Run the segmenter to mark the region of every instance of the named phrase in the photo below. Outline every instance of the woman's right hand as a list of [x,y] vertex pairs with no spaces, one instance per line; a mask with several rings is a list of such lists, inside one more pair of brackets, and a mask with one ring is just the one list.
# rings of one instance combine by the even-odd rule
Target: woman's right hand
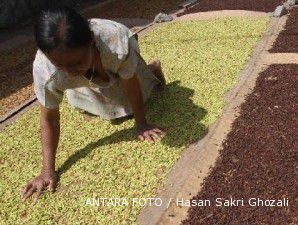
[[34,202],[38,202],[37,201],[41,194],[44,189],[48,189],[49,191],[54,192],[56,188],[58,181],[58,174],[55,172],[51,173],[42,173],[38,176],[32,180],[23,188],[21,192],[22,196],[22,202],[23,202],[32,195],[36,192]]

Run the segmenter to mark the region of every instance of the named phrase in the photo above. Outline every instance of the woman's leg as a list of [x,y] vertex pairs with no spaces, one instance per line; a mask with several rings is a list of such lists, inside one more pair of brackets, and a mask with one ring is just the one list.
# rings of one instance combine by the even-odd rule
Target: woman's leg
[[[158,79],[162,82],[161,86],[165,86],[166,84],[166,82],[163,72],[162,73],[161,62],[157,59],[152,59],[154,60],[150,60],[152,61],[147,65],[148,67]],[[136,32],[133,37],[135,38],[136,42],[137,44],[139,39],[138,36],[138,35]],[[139,55],[142,59],[143,60],[142,56],[140,55]]]
[[163,73],[162,70],[160,61],[157,59],[152,59],[154,60],[150,60],[152,61],[147,65],[148,67],[152,72],[161,82],[161,83],[160,87],[162,88],[166,85],[166,81]]

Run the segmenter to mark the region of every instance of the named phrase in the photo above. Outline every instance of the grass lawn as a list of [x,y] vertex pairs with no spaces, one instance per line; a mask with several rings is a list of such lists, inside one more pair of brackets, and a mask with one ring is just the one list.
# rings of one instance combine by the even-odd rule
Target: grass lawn
[[61,134],[56,163],[56,167],[62,176],[55,194],[45,191],[35,206],[30,198],[23,204],[20,199],[20,189],[31,179],[39,174],[42,160],[39,136],[39,108],[34,108],[24,115],[15,123],[0,133],[0,224],[134,224],[142,206],[97,207],[85,206],[86,199],[94,197],[125,198],[129,201],[133,198],[140,198],[153,197],[157,188],[161,187],[171,167],[180,156],[183,149],[191,143],[203,137],[212,123],[220,116],[224,105],[223,96],[237,81],[237,75],[243,68],[254,47],[261,38],[268,24],[268,18],[252,18],[240,17],[201,21],[180,22],[164,24],[140,39],[141,53],[147,61],[154,57],[158,57],[162,62],[168,85],[162,98],[158,98],[154,95],[147,103],[147,115],[148,121],[163,127],[167,134],[160,142],[154,144],[138,141],[134,136],[134,121],[130,120],[118,125],[112,125],[109,121],[98,118],[86,122],[80,112],[71,109],[64,100],[61,109]]

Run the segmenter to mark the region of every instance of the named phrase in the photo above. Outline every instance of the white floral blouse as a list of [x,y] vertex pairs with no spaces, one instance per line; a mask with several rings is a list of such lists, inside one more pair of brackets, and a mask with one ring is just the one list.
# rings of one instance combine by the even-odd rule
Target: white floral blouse
[[62,101],[64,92],[65,92],[69,104],[75,108],[83,110],[95,115],[98,115],[105,119],[111,119],[118,118],[132,114],[133,112],[123,89],[120,83],[120,79],[127,79],[136,74],[140,83],[143,96],[144,102],[150,97],[150,94],[155,85],[161,83],[148,68],[144,60],[140,55],[140,50],[138,44],[131,31],[125,26],[119,23],[109,20],[103,19],[89,19],[90,26],[95,36],[96,44],[99,49],[103,67],[106,73],[110,78],[109,82],[101,83],[94,83],[83,76],[70,76],[63,72],[58,70],[40,50],[37,51],[33,65],[34,90],[38,100],[41,104],[47,108],[58,108]]

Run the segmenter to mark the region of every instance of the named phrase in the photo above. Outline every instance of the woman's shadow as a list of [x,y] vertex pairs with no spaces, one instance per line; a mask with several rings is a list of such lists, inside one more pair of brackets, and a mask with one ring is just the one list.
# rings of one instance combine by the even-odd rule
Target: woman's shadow
[[[175,81],[167,85],[162,93],[153,92],[151,96],[146,103],[146,117],[149,123],[154,124],[163,129],[167,134],[160,140],[162,144],[172,147],[183,147],[201,139],[207,132],[207,128],[201,122],[207,113],[205,109],[194,104],[191,99],[195,91],[186,87],[180,86],[180,81]],[[89,143],[88,145],[72,154],[58,169],[59,176],[67,171],[74,164],[81,159],[85,158],[89,154],[95,149],[100,146],[123,142],[131,141],[136,139],[134,127],[115,132],[110,135],[100,139],[98,141]],[[131,116],[126,119],[133,119]],[[119,121],[124,122],[125,120]]]

